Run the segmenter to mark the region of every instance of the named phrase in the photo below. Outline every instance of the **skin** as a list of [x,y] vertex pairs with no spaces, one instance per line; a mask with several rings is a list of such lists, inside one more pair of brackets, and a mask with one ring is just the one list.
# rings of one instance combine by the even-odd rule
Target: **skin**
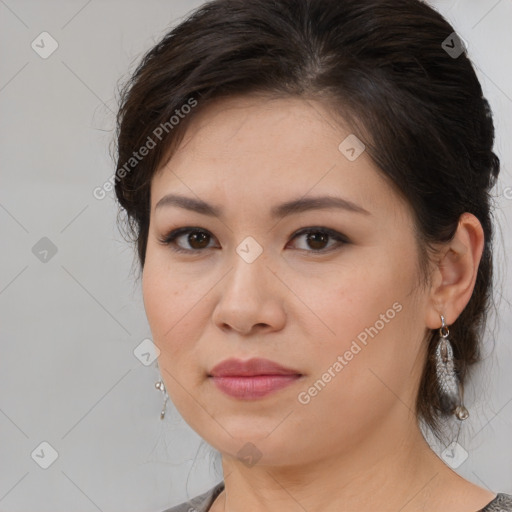
[[[270,99],[254,95],[219,100],[194,116],[176,153],[154,176],[151,186],[151,215],[143,282],[144,305],[154,340],[160,350],[159,365],[169,395],[182,416],[197,433],[222,454],[225,488],[214,504],[211,511],[399,511],[477,511],[496,496],[459,476],[432,451],[420,432],[413,407],[426,354],[425,339],[430,329],[439,329],[441,311],[450,326],[471,298],[483,246],[483,231],[477,219],[468,213],[462,215],[454,241],[444,246],[432,268],[431,285],[419,286],[418,254],[411,208],[381,176],[366,152],[350,162],[337,147],[352,132],[330,116],[330,109],[318,101],[295,98]],[[229,357],[264,357],[299,371],[304,376],[294,384],[258,400],[246,401],[229,397],[218,390],[207,376],[212,366]],[[361,349],[306,405],[297,398],[325,373],[367,327],[373,326],[396,303],[402,307]],[[350,200],[368,211],[364,214],[338,209],[310,210],[277,220],[270,218],[270,207],[289,200],[327,194]],[[216,218],[174,206],[154,207],[169,193],[200,199],[224,209],[224,216]],[[195,253],[183,254],[160,242],[172,229],[187,226],[207,231],[205,240],[198,242],[184,234],[175,241],[176,245]],[[345,236],[349,242],[338,245],[332,237],[316,244],[308,243],[307,235],[291,236],[304,227],[327,227]],[[254,238],[264,251],[250,264],[235,251],[248,235]],[[243,462],[236,454],[247,442],[260,457],[254,465]]]

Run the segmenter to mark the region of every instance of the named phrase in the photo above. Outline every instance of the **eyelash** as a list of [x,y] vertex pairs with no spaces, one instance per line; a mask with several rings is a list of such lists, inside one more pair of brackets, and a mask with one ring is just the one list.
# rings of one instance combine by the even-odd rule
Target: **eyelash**
[[[326,235],[338,242],[328,249],[315,250],[299,249],[300,251],[304,251],[315,254],[326,254],[338,249],[342,245],[349,244],[350,242],[345,236],[331,229],[323,227],[307,227],[309,228],[304,228],[294,233],[291,238],[291,241],[302,235],[310,233],[321,233]],[[209,231],[201,228],[187,227],[175,229],[159,239],[159,242],[164,245],[169,246],[173,252],[190,254],[195,253],[197,254],[202,252],[208,248],[198,249],[184,249],[176,245],[175,240],[179,237],[191,233],[205,233],[213,237]]]

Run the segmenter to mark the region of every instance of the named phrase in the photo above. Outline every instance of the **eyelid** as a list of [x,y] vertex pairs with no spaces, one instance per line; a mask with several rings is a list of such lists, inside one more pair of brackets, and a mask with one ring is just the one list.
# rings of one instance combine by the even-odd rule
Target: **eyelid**
[[[325,234],[337,242],[327,249],[316,250],[298,249],[297,250],[311,254],[318,255],[327,254],[337,249],[342,245],[350,244],[351,242],[345,235],[333,229],[328,228],[324,226],[313,226],[302,227],[293,233],[289,237],[291,241],[304,234],[312,232],[320,232]],[[184,249],[176,245],[174,242],[179,237],[188,233],[197,232],[209,234],[212,238],[216,238],[208,229],[195,226],[186,226],[172,230],[162,237],[158,238],[159,243],[171,247],[171,251],[189,254],[199,254],[210,248],[196,249]]]

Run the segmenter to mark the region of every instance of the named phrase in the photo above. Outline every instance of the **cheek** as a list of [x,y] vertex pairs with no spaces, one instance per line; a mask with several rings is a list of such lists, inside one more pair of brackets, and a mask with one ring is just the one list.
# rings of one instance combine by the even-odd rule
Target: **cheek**
[[[331,270],[327,276],[320,276],[320,281],[306,280],[298,280],[293,287],[299,297],[303,298],[311,313],[306,315],[306,330],[310,326],[307,338],[319,344],[334,343],[340,349],[368,327],[372,325],[404,295],[401,289],[407,279],[406,270],[400,277],[396,276],[392,268],[388,266],[380,266],[370,259],[359,258],[357,264],[344,264],[343,268]],[[396,311],[392,310],[391,315]]]
[[174,350],[177,345],[170,340],[178,340],[177,332],[182,328],[187,315],[188,303],[187,295],[190,291],[187,285],[178,281],[177,277],[165,266],[154,261],[151,257],[146,260],[142,278],[142,289],[145,311],[153,335],[154,341],[161,351],[166,350]]
[[305,284],[303,288],[296,291],[299,296],[307,297],[315,314],[306,315],[311,320],[305,320],[302,327],[313,346],[314,358],[312,377],[318,379],[338,361],[338,355],[343,357],[343,370],[337,365],[339,374],[343,373],[344,378],[335,379],[340,385],[342,380],[352,382],[356,389],[369,391],[366,387],[369,379],[377,380],[370,372],[370,368],[389,382],[401,382],[410,370],[418,348],[414,341],[417,327],[420,323],[416,316],[414,299],[408,295],[415,279],[414,260],[399,260],[391,258],[386,261],[386,255],[381,253],[379,261],[360,259],[358,264],[345,267],[329,277],[322,286],[312,286],[311,282]]
[[161,261],[157,261],[157,257],[150,256],[146,261],[142,277],[142,289],[145,311],[153,337],[153,341],[160,351],[159,366],[177,375],[194,376],[198,373],[197,363],[199,346],[195,341],[200,339],[205,325],[209,320],[207,291],[213,286],[212,279],[205,276],[203,281],[194,273],[174,270],[163,257],[159,257]]
[[200,370],[197,366],[197,358],[194,352],[195,346],[192,341],[196,336],[195,331],[198,325],[197,312],[192,306],[198,301],[188,296],[193,293],[193,289],[187,285],[177,281],[176,277],[164,266],[155,265],[154,260],[148,259],[145,265],[142,278],[142,290],[146,314],[151,330],[154,343],[160,351],[158,363],[168,393],[176,407],[181,411],[186,412],[190,406],[190,397],[183,392],[183,388],[192,389],[197,385],[201,378]]

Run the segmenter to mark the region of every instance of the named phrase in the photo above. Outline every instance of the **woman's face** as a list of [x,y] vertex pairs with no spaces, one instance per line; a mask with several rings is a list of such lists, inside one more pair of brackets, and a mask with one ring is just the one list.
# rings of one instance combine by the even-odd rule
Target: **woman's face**
[[[339,126],[321,103],[294,98],[270,100],[254,96],[220,100],[199,113],[190,125],[177,152],[152,180],[150,225],[143,279],[144,304],[155,343],[160,350],[159,365],[168,393],[182,416],[201,437],[224,454],[268,464],[296,464],[325,458],[355,449],[361,440],[376,439],[375,450],[383,449],[383,440],[405,435],[415,423],[414,403],[424,361],[428,291],[418,288],[417,250],[411,211],[381,176],[366,153],[349,138],[350,131]],[[272,366],[242,365],[252,358],[264,358],[286,369],[281,371]],[[241,365],[226,365],[223,371],[212,371],[221,362],[235,358]],[[163,242],[173,230],[188,228],[167,244]],[[327,196],[334,199],[330,207],[323,206],[323,198]]]

